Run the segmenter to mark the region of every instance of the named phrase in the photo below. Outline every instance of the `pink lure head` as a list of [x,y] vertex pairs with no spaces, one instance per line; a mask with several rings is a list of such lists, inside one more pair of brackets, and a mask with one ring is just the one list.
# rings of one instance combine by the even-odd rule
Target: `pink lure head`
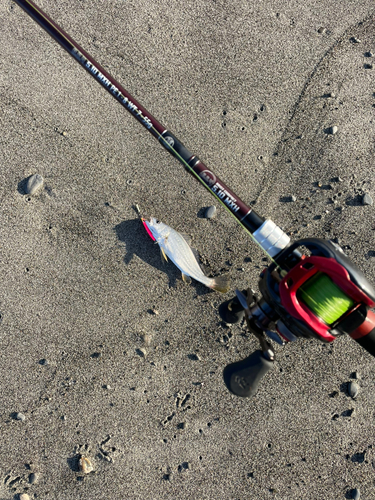
[[141,219],[143,224],[147,232],[153,241],[157,241],[156,240],[153,235],[148,226],[148,221],[146,219],[142,218]]

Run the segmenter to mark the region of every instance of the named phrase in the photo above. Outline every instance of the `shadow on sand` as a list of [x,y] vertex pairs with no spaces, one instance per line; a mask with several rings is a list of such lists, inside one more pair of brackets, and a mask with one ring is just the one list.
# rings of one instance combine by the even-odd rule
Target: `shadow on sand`
[[[125,243],[126,252],[124,258],[124,262],[127,266],[135,255],[147,264],[164,273],[169,277],[169,287],[174,288],[177,286],[177,282],[181,279],[181,272],[172,262],[163,260],[161,254],[158,244],[152,241],[146,232],[140,219],[137,218],[132,220],[124,221],[114,227],[119,241]],[[195,290],[198,295],[203,295],[212,291],[202,284],[193,279],[191,284],[186,286],[194,286]]]

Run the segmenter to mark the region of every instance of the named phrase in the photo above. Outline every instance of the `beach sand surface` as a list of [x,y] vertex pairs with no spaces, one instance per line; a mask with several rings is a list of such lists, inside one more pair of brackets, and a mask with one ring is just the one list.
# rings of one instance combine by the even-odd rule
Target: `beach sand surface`
[[[255,397],[246,400],[229,394],[221,376],[225,365],[246,357],[259,347],[242,323],[230,327],[218,317],[219,304],[233,296],[235,288],[257,288],[260,272],[270,262],[228,212],[75,61],[12,0],[0,0],[0,269],[1,281],[0,304],[0,500],[16,500],[22,493],[39,500],[250,500],[336,500],[352,498],[358,488],[363,499],[375,499],[375,359],[347,336],[327,345],[314,340],[301,340],[276,350],[275,368],[265,376]],[[373,1],[294,1],[192,0],[187,2],[132,0],[37,0],[37,4],[249,205],[284,229],[292,239],[316,236],[335,240],[375,284],[374,206],[361,204],[365,193],[375,198],[374,171],[375,94],[374,77],[375,29]],[[146,233],[134,208],[137,203],[143,216],[155,217],[192,238],[210,274],[231,274],[231,291],[223,296],[196,282],[186,286],[174,264],[161,262],[159,250]],[[26,194],[26,182],[34,173],[43,176],[43,185],[33,194]],[[347,385],[356,372],[360,392],[354,400],[348,395]],[[204,208],[217,204],[216,218],[202,218]]]

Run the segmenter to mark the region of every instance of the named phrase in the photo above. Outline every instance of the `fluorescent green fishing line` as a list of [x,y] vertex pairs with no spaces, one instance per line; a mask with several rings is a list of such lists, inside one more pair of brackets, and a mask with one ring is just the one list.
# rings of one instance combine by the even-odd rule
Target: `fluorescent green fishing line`
[[331,325],[336,321],[344,314],[353,307],[354,301],[349,297],[324,273],[318,272],[300,288],[297,293],[297,297],[317,316],[323,320],[326,324]]

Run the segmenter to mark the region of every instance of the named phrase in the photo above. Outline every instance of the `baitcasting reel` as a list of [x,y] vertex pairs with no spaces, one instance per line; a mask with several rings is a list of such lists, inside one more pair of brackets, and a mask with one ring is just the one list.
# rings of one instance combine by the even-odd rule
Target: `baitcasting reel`
[[310,238],[297,241],[283,249],[275,258],[273,263],[261,272],[259,284],[260,299],[249,290],[244,292],[236,291],[236,297],[222,304],[219,310],[222,319],[229,323],[239,322],[245,314],[248,329],[259,339],[261,348],[244,360],[228,365],[224,370],[224,381],[229,390],[235,395],[245,397],[253,396],[257,390],[260,380],[274,365],[275,354],[269,339],[281,344],[295,341],[300,337],[315,338],[324,342],[331,342],[344,333],[348,334],[375,357],[375,314],[369,310],[375,305],[375,290],[362,273],[349,259],[338,245],[331,241],[315,238]]

